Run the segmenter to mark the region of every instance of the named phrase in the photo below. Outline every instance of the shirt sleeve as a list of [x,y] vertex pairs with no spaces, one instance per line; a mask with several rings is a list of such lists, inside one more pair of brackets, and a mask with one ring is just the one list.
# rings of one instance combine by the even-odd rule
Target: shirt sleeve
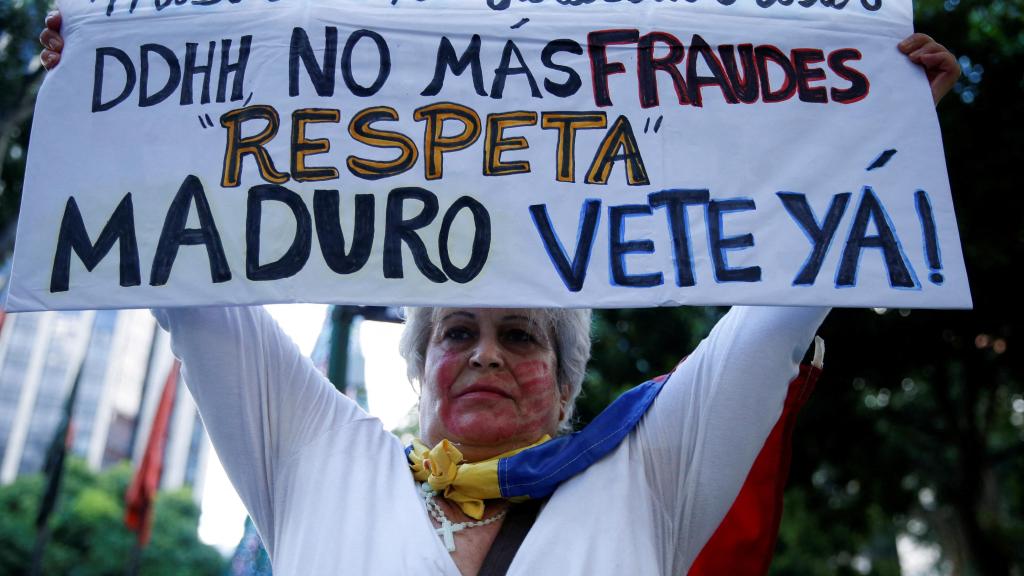
[[182,375],[195,401],[219,458],[260,532],[269,552],[274,550],[274,495],[279,466],[304,446],[330,430],[367,416],[356,404],[338,392],[299,350],[262,307],[204,307],[163,309],[152,311],[160,325],[170,332],[173,352],[182,362]]
[[738,494],[752,464],[781,413],[790,381],[798,374],[799,364],[829,309],[790,307],[736,307],[730,310],[684,362],[671,375],[637,431],[646,455],[644,465],[654,494],[664,500],[659,503],[672,518],[676,557],[684,573],[718,526]]

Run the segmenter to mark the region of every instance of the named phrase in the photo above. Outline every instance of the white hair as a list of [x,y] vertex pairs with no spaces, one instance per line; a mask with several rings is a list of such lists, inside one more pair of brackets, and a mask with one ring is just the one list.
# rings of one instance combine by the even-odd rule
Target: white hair
[[[556,376],[565,404],[564,412],[558,428],[558,434],[571,432],[576,399],[580,393],[591,348],[591,309],[570,309],[543,308],[527,310],[531,320],[551,335],[556,360],[557,372]],[[407,361],[407,373],[410,381],[422,383],[425,369],[426,351],[437,320],[438,308],[418,307],[406,307],[405,312],[405,325],[399,347],[400,354]]]

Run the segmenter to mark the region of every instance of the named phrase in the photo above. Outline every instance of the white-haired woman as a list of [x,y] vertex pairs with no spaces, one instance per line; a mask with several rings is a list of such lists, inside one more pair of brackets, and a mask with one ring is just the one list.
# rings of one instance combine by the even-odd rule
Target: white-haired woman
[[[685,574],[728,510],[765,439],[780,414],[789,383],[827,309],[734,307],[667,379],[653,380],[627,393],[582,432],[566,435],[590,349],[588,311],[457,308],[411,309],[402,347],[412,378],[420,382],[420,444],[407,450],[376,420],[334,389],[260,307],[166,309],[154,312],[161,325],[172,333],[173,347],[221,461],[256,524],[279,576],[333,574],[555,574]],[[936,101],[949,89],[959,73],[953,55],[924,35],[913,35],[899,46],[912,60],[926,66]],[[56,66],[62,46],[59,14],[52,14],[42,35],[44,66]]]
[[[454,489],[442,484],[435,495],[413,481],[406,452],[394,436],[326,381],[259,307],[162,309],[155,316],[173,336],[173,347],[218,453],[261,534],[278,574],[477,574],[513,505],[508,499],[475,497],[488,486],[457,486],[464,476],[487,475],[491,469],[451,472],[459,460],[477,463],[504,455],[514,466],[540,467],[540,479],[515,469],[508,473],[539,485],[571,467],[572,474],[528,495],[547,498],[514,559],[509,574],[684,574],[729,508],[766,436],[780,414],[788,385],[827,310],[811,308],[734,307],[662,385],[646,387],[602,427],[547,442],[521,453],[525,464],[508,454],[556,434],[571,410],[589,345],[586,312],[459,308],[416,309],[402,347],[421,386],[420,433],[424,446],[442,448],[429,456],[438,475],[456,476]],[[541,459],[530,458],[530,450],[541,450]]]

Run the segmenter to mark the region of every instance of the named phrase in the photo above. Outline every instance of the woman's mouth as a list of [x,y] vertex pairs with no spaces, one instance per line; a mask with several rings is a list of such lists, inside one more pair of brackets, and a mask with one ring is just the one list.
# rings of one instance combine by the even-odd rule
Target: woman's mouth
[[482,400],[486,399],[490,400],[505,399],[511,398],[511,395],[506,392],[503,388],[491,385],[484,385],[477,384],[468,387],[464,390],[458,393],[457,397],[461,399],[478,399]]

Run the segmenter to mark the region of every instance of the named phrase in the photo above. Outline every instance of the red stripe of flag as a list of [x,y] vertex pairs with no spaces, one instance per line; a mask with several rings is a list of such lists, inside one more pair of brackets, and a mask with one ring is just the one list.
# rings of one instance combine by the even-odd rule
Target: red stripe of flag
[[782,414],[765,442],[732,506],[689,570],[688,576],[707,576],[730,575],[754,576],[766,574],[774,552],[783,508],[783,493],[788,477],[791,455],[791,441],[797,413],[807,400],[821,372],[819,368],[802,365],[798,376],[791,381]]
[[162,470],[164,450],[171,412],[174,402],[181,362],[175,359],[166,380],[150,432],[143,458],[126,493],[126,504],[125,523],[130,530],[137,532],[140,546],[148,544],[151,532],[153,505],[158,488]]

